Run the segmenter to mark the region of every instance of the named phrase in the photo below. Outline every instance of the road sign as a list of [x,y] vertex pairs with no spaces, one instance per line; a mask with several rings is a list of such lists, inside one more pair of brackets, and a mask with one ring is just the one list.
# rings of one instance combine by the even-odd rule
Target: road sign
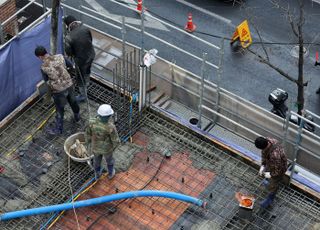
[[235,42],[235,41],[239,39],[242,47],[245,48],[247,48],[252,42],[252,40],[249,28],[248,21],[246,20],[244,20],[241,24],[237,26],[236,30],[233,35],[231,42],[231,44]]

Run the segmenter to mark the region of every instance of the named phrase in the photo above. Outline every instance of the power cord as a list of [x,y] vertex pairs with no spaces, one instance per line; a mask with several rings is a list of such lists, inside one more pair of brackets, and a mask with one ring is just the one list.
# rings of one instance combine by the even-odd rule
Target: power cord
[[[165,158],[167,157],[164,154],[162,158],[162,159],[159,165],[157,170],[150,180],[141,188],[138,190],[142,190],[146,188],[155,178],[160,170]],[[108,215],[109,214],[111,213],[107,212],[102,214],[99,217],[93,221],[88,227],[87,230],[89,230],[102,218]],[[118,203],[118,204],[114,206],[115,208],[118,207],[118,206],[128,200],[126,199],[122,200]],[[150,159],[149,157],[149,153],[147,157],[147,161],[148,163]],[[146,150],[145,151],[146,153]]]
[[69,186],[71,194],[71,202],[73,205],[73,210],[77,224],[77,226],[78,230],[80,230],[80,226],[77,213],[76,214],[76,210],[74,206],[73,192],[71,180],[71,173],[70,160],[70,156],[68,156],[68,178]]

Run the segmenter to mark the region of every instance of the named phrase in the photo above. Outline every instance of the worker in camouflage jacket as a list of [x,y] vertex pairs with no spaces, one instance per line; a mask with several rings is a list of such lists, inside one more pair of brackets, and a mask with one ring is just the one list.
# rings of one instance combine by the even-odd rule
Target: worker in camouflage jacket
[[255,146],[263,151],[261,151],[262,159],[262,163],[259,171],[259,175],[265,177],[263,183],[267,186],[269,193],[266,199],[261,202],[261,207],[266,208],[271,205],[275,197],[277,191],[279,187],[279,185],[283,179],[287,169],[287,157],[283,148],[278,141],[272,138],[258,137],[255,141]]
[[70,15],[64,18],[64,22],[67,27],[68,32],[65,38],[65,51],[68,56],[73,58],[75,62],[76,66],[76,80],[79,87],[79,94],[76,99],[80,102],[86,101],[87,96],[87,88],[89,84],[91,70],[91,66],[93,62],[95,55],[95,51],[92,42],[92,35],[90,30],[82,24],[82,22],[77,20],[74,16]]
[[72,67],[72,64],[67,60],[61,54],[53,55],[48,54],[46,49],[42,46],[38,46],[35,50],[35,55],[43,62],[41,66],[41,70],[44,80],[48,86],[49,95],[51,93],[53,98],[56,110],[56,118],[55,127],[47,130],[49,134],[55,135],[63,133],[63,128],[64,108],[67,102],[69,103],[72,110],[74,114],[74,119],[77,123],[80,119],[80,115],[79,113],[80,109],[75,97],[74,89],[72,79],[68,72],[67,67]]
[[112,116],[114,112],[110,105],[106,104],[102,104],[97,111],[98,115],[96,118],[88,120],[90,121],[86,129],[86,141],[88,145],[94,156],[94,164],[96,179],[98,179],[102,173],[102,169],[101,165],[102,161],[102,158],[104,158],[107,164],[108,174],[109,179],[113,178],[115,174],[113,153],[115,149],[119,146],[120,142],[117,130],[113,122]]

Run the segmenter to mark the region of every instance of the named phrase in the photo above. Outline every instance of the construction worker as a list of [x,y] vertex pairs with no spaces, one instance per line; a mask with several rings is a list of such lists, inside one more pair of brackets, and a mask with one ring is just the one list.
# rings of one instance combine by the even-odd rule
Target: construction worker
[[72,64],[64,58],[62,54],[52,55],[48,54],[46,49],[42,46],[38,46],[35,50],[35,54],[39,59],[43,61],[41,68],[41,73],[42,71],[44,81],[48,84],[49,95],[51,93],[53,98],[56,110],[56,118],[55,127],[47,130],[49,134],[55,135],[63,133],[63,128],[64,108],[67,102],[69,103],[74,114],[74,119],[77,123],[80,119],[80,109],[75,97],[74,89],[72,80],[70,75],[67,70],[67,65],[72,68]]
[[108,173],[108,178],[111,179],[113,178],[115,174],[114,163],[113,152],[117,147],[121,143],[115,126],[113,122],[112,116],[114,112],[110,105],[106,104],[101,104],[97,111],[98,117],[89,120],[89,123],[86,129],[86,141],[88,145],[94,156],[94,164],[96,179],[97,179],[101,176],[102,172],[101,162],[103,157],[106,160]]
[[262,163],[259,171],[259,175],[265,177],[264,184],[267,186],[269,193],[266,199],[261,202],[260,204],[262,208],[266,208],[271,205],[275,197],[280,184],[283,179],[287,169],[287,157],[285,153],[283,148],[278,141],[272,138],[258,137],[255,141],[255,146],[263,151],[261,151],[262,159]]
[[81,21],[77,21],[74,16],[70,15],[64,18],[64,22],[66,25],[69,32],[65,39],[65,50],[66,54],[74,59],[76,66],[76,79],[80,94],[77,97],[77,101],[81,102],[85,101],[87,97],[87,88],[89,84],[91,70],[91,66],[95,56],[94,48],[92,42],[92,35],[90,30],[81,23]]

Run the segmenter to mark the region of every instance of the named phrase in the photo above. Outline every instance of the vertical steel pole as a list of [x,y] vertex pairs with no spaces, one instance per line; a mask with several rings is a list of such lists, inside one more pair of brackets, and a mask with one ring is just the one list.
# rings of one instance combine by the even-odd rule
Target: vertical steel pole
[[[217,76],[216,93],[216,99],[215,108],[216,112],[219,112],[220,102],[220,88],[222,72],[223,67],[224,49],[224,45],[225,39],[222,39],[221,44],[220,51],[218,68],[217,72]],[[213,125],[215,125],[218,119],[218,115],[216,113],[214,116]]]
[[207,53],[203,53],[203,57],[201,69],[201,84],[199,90],[199,108],[198,106],[199,113],[199,117],[197,125],[198,128],[201,128],[202,109],[203,98],[204,86],[204,81],[206,69],[206,65]]
[[126,60],[125,43],[126,45],[125,36],[126,32],[125,25],[125,18],[126,17],[122,16],[122,27],[121,31],[122,39],[122,74],[124,81],[123,80],[124,84],[123,91],[124,89],[124,94],[126,94],[126,80],[127,82],[126,75]]
[[[78,6],[80,12],[82,12],[83,2],[83,0],[80,0],[79,4],[79,8]],[[80,14],[79,20],[82,21],[83,21],[83,17],[82,13],[78,13]]]
[[140,72],[139,77],[140,75],[139,90],[139,111],[140,113],[145,105],[146,83],[146,67],[143,62],[144,44],[144,6],[142,6],[141,17],[141,41],[140,60]]
[[287,138],[288,132],[290,121],[291,111],[290,111],[286,113],[286,116],[284,130],[284,135],[282,143],[286,152],[287,152]]
[[47,6],[46,8],[46,4],[45,0],[42,0],[43,13],[46,13],[47,9],[46,11]]
[[5,43],[4,35],[3,31],[3,27],[1,23],[0,24],[0,45],[4,43]]
[[282,144],[286,152],[288,151],[287,142],[288,134],[290,123],[290,119],[292,112],[291,114],[292,108],[292,102],[291,100],[288,111],[286,113],[286,117],[284,123],[285,121],[284,128],[284,136],[282,142]]
[[298,154],[299,148],[301,142],[302,136],[302,131],[304,124],[304,119],[301,119],[301,121],[299,127],[297,136],[296,141],[294,148],[294,153],[293,158],[291,171],[289,180],[289,184],[290,184],[293,176],[295,167]]

